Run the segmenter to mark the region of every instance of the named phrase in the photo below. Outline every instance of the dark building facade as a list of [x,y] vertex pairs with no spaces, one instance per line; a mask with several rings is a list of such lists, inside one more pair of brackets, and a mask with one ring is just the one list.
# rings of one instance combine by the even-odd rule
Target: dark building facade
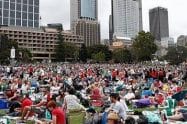
[[95,45],[100,44],[100,24],[96,21],[84,20],[80,19],[79,21],[78,19],[74,25],[75,26],[74,30],[75,28],[74,33],[77,35],[79,35],[83,37],[84,44],[87,46],[91,46]]
[[112,43],[114,30],[113,32],[113,26],[112,15],[110,15],[109,18],[109,41],[111,45]]
[[0,24],[2,25],[15,26],[32,27],[39,27],[39,0],[0,0]]
[[168,10],[165,8],[159,7],[158,7],[151,9],[149,12],[149,19],[150,27],[150,31],[155,38],[155,40],[161,41],[162,38],[169,37],[169,30],[168,15]]

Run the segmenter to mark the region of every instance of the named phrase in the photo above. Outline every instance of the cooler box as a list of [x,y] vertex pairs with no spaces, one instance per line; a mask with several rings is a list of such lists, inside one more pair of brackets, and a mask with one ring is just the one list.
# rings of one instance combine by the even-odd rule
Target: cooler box
[[9,107],[8,101],[4,99],[0,99],[0,109],[8,109]]

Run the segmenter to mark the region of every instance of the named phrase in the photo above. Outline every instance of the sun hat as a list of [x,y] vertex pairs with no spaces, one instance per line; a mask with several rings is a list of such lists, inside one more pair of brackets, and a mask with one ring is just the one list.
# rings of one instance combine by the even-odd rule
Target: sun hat
[[110,112],[108,115],[107,119],[110,120],[119,120],[119,117],[117,113],[115,112]]

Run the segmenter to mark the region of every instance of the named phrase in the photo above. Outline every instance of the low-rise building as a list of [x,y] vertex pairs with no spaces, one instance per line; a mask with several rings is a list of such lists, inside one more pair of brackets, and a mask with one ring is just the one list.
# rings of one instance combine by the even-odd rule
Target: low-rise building
[[180,35],[177,39],[177,45],[180,46],[187,46],[187,35]]
[[114,37],[113,40],[113,46],[119,46],[119,44],[121,44],[120,47],[123,43],[124,48],[130,48],[132,46],[132,42],[133,43],[131,38],[125,37]]
[[166,48],[170,47],[175,46],[174,39],[175,38],[167,37],[165,38],[161,38],[161,46],[165,48]]
[[[0,34],[4,34],[11,40],[17,41],[19,49],[20,48],[25,48],[31,51],[33,61],[34,60],[54,60],[55,50],[56,45],[59,45],[57,44],[59,31],[53,28],[43,27],[45,28],[34,28],[18,27],[14,27],[2,26],[0,29]],[[71,32],[67,31],[62,31],[61,33],[64,39],[64,42],[70,42],[76,44],[79,48],[83,43],[83,37],[78,35],[72,34]]]

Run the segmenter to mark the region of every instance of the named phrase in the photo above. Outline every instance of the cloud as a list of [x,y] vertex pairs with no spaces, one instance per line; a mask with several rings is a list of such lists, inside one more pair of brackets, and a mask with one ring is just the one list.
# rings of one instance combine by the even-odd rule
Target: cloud
[[64,29],[69,30],[70,25],[69,21],[70,23],[70,14],[69,10],[70,4],[69,0],[40,0],[40,13],[41,13],[40,15],[42,19],[41,20],[41,25],[45,25],[49,23],[62,23],[64,27]]

